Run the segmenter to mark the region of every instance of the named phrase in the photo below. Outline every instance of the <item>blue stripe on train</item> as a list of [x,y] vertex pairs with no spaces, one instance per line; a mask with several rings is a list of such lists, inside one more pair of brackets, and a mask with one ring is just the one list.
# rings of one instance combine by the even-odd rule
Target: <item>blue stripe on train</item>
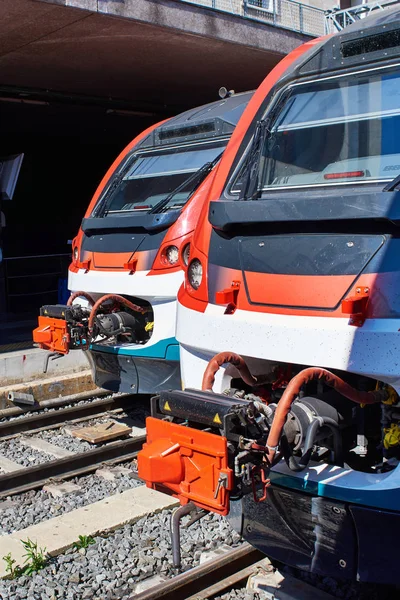
[[151,345],[135,346],[123,345],[125,346],[106,346],[93,344],[90,349],[99,352],[130,356],[135,357],[164,359],[174,361],[179,361],[180,357],[178,340],[174,337],[161,340],[155,344]]
[[269,476],[272,483],[283,487],[301,491],[307,494],[367,506],[371,506],[377,509],[384,509],[399,510],[400,502],[400,466],[391,471],[384,473],[366,473],[330,465],[316,465],[305,471],[295,473],[289,470],[285,463],[281,462],[273,468]]

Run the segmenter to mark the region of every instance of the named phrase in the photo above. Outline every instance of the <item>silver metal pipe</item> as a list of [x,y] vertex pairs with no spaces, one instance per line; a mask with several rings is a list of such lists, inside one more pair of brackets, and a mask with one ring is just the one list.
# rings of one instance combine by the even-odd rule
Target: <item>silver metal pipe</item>
[[171,516],[170,527],[171,543],[172,547],[173,559],[173,566],[180,569],[181,563],[180,536],[180,523],[182,518],[186,515],[190,514],[192,511],[197,510],[197,508],[194,503],[190,502],[187,504],[179,507],[174,510]]

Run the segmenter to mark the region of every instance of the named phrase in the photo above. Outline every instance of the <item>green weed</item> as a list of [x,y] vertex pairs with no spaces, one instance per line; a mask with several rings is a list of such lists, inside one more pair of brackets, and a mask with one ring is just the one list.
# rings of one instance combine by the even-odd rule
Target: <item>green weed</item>
[[21,544],[22,543],[27,553],[23,555],[26,557],[25,564],[23,568],[23,574],[29,576],[36,572],[40,570],[45,566],[47,561],[46,552],[46,548],[38,548],[37,542],[32,542],[29,538],[25,541],[21,540]]
[[78,550],[87,548],[91,545],[96,543],[92,536],[80,535],[79,536],[79,540],[73,544],[73,547]]
[[34,573],[42,569],[46,564],[47,560],[46,549],[38,548],[37,542],[32,542],[29,538],[26,541],[20,540],[26,552],[23,556],[26,557],[24,563],[25,563],[23,567],[16,566],[16,560],[14,560],[10,551],[3,559],[6,563],[6,571],[10,579],[15,579],[23,575],[30,576]]
[[6,571],[8,575],[11,579],[14,579],[20,576],[21,572],[21,568],[17,566],[15,567],[16,560],[12,558],[11,552],[9,552],[5,557],[4,555],[3,559],[6,563]]

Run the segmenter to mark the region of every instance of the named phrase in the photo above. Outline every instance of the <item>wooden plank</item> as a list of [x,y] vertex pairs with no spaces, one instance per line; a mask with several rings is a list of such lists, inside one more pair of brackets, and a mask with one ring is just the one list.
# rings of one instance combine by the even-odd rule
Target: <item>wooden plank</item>
[[71,434],[75,437],[93,444],[96,444],[125,436],[131,433],[132,428],[124,424],[118,423],[114,421],[107,421],[107,422],[88,427],[76,429],[71,431]]

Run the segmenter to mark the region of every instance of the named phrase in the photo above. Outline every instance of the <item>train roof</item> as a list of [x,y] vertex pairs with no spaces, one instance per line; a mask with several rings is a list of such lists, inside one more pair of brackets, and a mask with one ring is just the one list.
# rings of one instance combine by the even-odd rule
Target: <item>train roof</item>
[[182,143],[194,140],[205,140],[228,136],[232,134],[243,112],[252,96],[254,91],[241,92],[208,104],[193,108],[170,119],[165,123],[155,129],[145,141],[142,145],[149,146],[161,146],[176,143]]
[[314,46],[294,64],[283,79],[321,74],[325,72],[350,69],[377,62],[389,62],[400,59],[400,8],[396,6],[390,9],[378,10],[373,14],[357,21],[340,32],[334,35],[322,38],[321,43]]

